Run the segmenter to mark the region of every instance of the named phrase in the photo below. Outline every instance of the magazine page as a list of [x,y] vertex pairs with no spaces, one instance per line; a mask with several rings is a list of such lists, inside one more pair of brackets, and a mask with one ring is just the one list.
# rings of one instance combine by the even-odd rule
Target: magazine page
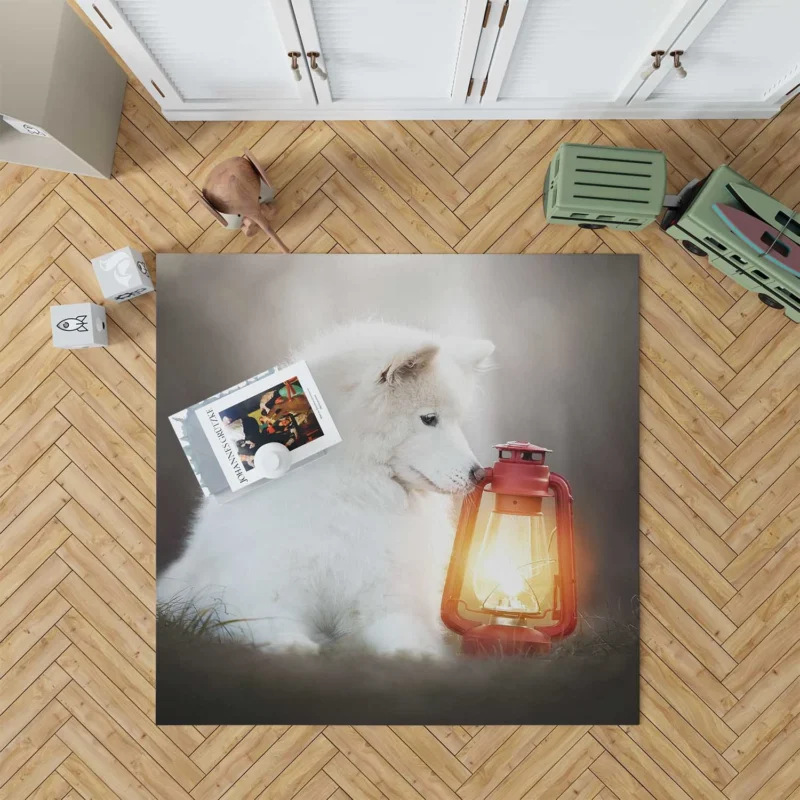
[[231,490],[236,491],[264,478],[256,468],[255,455],[259,448],[268,443],[278,443],[290,450],[292,467],[342,441],[339,433],[305,362],[298,362],[272,372],[260,379],[194,408],[196,416]]

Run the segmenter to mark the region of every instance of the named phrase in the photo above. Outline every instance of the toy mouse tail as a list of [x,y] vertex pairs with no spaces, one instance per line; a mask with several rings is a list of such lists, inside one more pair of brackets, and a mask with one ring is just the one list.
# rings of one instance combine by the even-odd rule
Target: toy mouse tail
[[286,245],[276,233],[270,224],[263,214],[259,214],[256,222],[263,231],[274,240],[282,252],[287,254],[291,252]]

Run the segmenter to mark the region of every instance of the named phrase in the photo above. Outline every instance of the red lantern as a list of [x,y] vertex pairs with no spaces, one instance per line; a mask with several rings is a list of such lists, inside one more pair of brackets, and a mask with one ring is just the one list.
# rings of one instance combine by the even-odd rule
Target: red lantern
[[479,485],[465,500],[462,507],[442,601],[442,618],[447,627],[462,635],[462,653],[474,655],[524,654],[549,651],[552,639],[566,636],[574,630],[577,620],[577,610],[571,489],[568,482],[545,465],[545,454],[552,451],[526,443],[511,442],[496,446],[501,455]]

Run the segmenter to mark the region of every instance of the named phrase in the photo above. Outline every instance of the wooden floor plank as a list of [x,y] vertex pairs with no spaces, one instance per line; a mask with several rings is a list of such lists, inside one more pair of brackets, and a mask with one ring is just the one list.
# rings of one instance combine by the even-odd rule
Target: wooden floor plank
[[503,124],[503,120],[474,120],[468,122],[458,134],[454,137],[454,141],[470,156],[474,155],[477,151],[495,132],[501,128]]
[[456,173],[459,168],[470,158],[450,137],[444,133],[439,125],[432,121],[416,120],[418,121],[404,120],[400,124],[443,166],[452,174]]
[[[89,658],[72,645],[59,659],[59,664],[73,679],[71,686],[80,686],[83,692],[75,691],[77,703],[70,700],[70,709],[74,715],[80,700],[93,711],[92,717],[98,721],[98,730],[124,732],[140,746],[125,749],[134,764],[140,759],[147,763],[146,753],[160,768],[152,767],[152,773],[157,775],[159,786],[171,785],[165,780],[167,776],[188,792],[202,777],[202,772],[174,743],[113,684]],[[189,796],[183,792],[174,792],[169,795],[185,799]],[[63,694],[71,689],[67,687],[59,696],[61,702],[68,705]],[[79,720],[88,728],[89,714]],[[97,714],[97,704],[106,711]],[[122,748],[113,754],[119,759]],[[95,703],[90,705],[86,695]]]
[[712,711],[719,716],[724,715],[736,705],[736,697],[724,685],[698,658],[676,638],[671,633],[649,609],[645,608],[642,615],[642,640],[652,652],[668,668],[673,671],[684,684],[686,688],[695,694]]
[[472,192],[469,198],[455,210],[458,215],[466,225],[473,227],[505,197],[545,155],[549,153],[561,139],[574,129],[575,125],[574,121],[544,121],[531,132],[512,155],[495,168]]
[[[800,579],[797,571],[800,566],[798,552],[800,548],[797,538],[793,538],[770,559],[723,609],[728,616],[741,627],[725,642],[725,649],[740,660],[786,615],[791,612],[800,599],[795,593]],[[757,632],[752,629],[758,627]]]
[[19,769],[22,774],[18,779],[18,785],[29,789],[31,784],[22,768],[28,763],[32,766],[37,762],[28,759],[36,759],[37,751],[45,747],[58,730],[69,718],[70,714],[57,700],[52,700],[0,753],[0,786],[5,785],[3,790],[8,797],[15,783],[7,782]]
[[14,219],[15,227],[3,241],[0,250],[0,275],[4,275],[10,269],[37,244],[40,240],[69,209],[67,204],[57,193],[51,193],[29,214],[22,219]]
[[69,604],[55,591],[51,591],[29,614],[22,619],[0,644],[0,676],[5,675],[41,638],[70,609]]
[[736,738],[736,732],[732,729],[713,711],[657,656],[649,648],[643,647],[641,657],[641,672],[646,681],[653,686],[657,686],[660,693],[690,725],[696,729],[718,752],[723,752]]
[[643,392],[640,397],[640,411],[642,423],[691,473],[699,478],[715,497],[720,498],[727,495],[734,489],[736,482],[715,460],[702,449],[697,447],[689,434],[684,431],[648,393]]
[[3,791],[10,797],[25,797],[30,791],[39,787],[57,768],[70,755],[70,750],[56,735],[47,740],[6,784]]
[[[114,178],[186,248],[203,232],[200,226],[143,170],[123,151],[117,147],[112,172]],[[162,246],[153,249],[163,250]]]
[[[679,750],[680,754],[693,764],[719,789],[725,787],[736,775],[736,769],[690,724],[647,682],[643,682],[641,689],[642,712],[647,722],[653,725]],[[639,739],[632,728],[627,731],[638,743]],[[650,749],[644,745],[645,751]]]
[[[255,728],[253,739],[260,737],[259,743],[253,742],[256,748],[243,766],[243,773],[236,783],[223,778],[224,792],[230,786],[232,796],[255,797],[271,784],[319,735],[322,729],[320,726],[299,726],[288,729],[279,727],[268,731],[262,728]],[[272,733],[277,734],[279,738],[273,743]]]
[[699,152],[691,146],[674,131],[666,121],[653,119],[631,120],[631,125],[638,131],[647,138],[653,147],[664,151],[669,162],[674,165],[687,180],[705,177],[711,169],[710,165],[704,160]]
[[0,169],[0,206],[36,171],[36,167],[14,164],[4,164]]
[[782,474],[780,478],[725,531],[723,538],[735,551],[740,552],[788,508],[789,504],[800,494],[800,487],[797,483],[800,472],[800,458]]
[[143,605],[105,565],[99,560],[76,537],[70,537],[58,548],[58,554],[75,575],[79,576],[119,617],[127,625],[145,641],[153,641],[155,637],[155,620],[153,610]]
[[[59,730],[58,738],[67,745],[73,754],[65,763],[70,765],[68,770],[63,770],[59,773],[80,790],[102,792],[106,786],[118,797],[139,800],[156,800],[152,794],[112,755],[100,741],[95,738],[74,716]],[[74,755],[81,764],[88,762],[92,764],[93,769],[84,771],[79,764],[72,760]],[[106,796],[100,793],[99,797]]]
[[323,186],[323,191],[347,217],[358,216],[359,226],[367,235],[383,252],[396,253],[416,252],[414,245],[375,208],[342,174],[338,173]]
[[[73,796],[82,798],[91,797],[116,798],[121,797],[99,778],[73,753],[59,766],[57,774],[61,777],[73,788],[67,800],[73,800]],[[70,736],[66,732],[65,737]]]
[[18,222],[28,216],[51,192],[64,178],[63,173],[46,170],[36,170],[0,207],[0,242],[7,238],[11,231],[17,226]]
[[82,178],[82,182],[91,190],[107,209],[106,214],[109,210],[146,245],[143,249],[161,252],[185,252],[185,248],[179,243],[175,237],[150,210],[157,211],[157,207],[151,205],[138,185],[131,180],[126,180],[133,190],[142,197],[146,205],[138,199],[117,179],[109,180],[90,178]]
[[123,114],[171,161],[186,175],[197,166],[202,159],[199,153],[151,106],[135,88],[129,84],[126,91],[123,104]]
[[74,428],[70,428],[58,441],[59,448],[95,483],[116,503],[136,525],[153,539],[155,535],[155,509],[105,457]]
[[643,352],[640,358],[640,385],[642,390],[648,393],[651,397],[658,398],[658,403],[676,423],[682,427],[692,438],[695,443],[699,445],[717,461],[722,463],[727,470],[724,460],[735,450],[735,445],[705,413],[663,372]]
[[670,562],[676,566],[703,592],[719,607],[723,607],[736,593],[736,589],[665,519],[643,498],[640,501],[640,530],[666,554]]
[[187,140],[201,155],[206,156],[224,139],[227,137],[236,126],[236,123],[232,121],[208,121],[201,124],[198,129],[189,136]]
[[[466,232],[466,227],[438,197],[417,181],[413,173],[376,137],[364,125],[351,123],[330,123],[334,130],[356,155],[403,199],[415,213],[446,242],[452,247]],[[338,169],[342,169],[340,156],[340,161],[332,162]],[[337,143],[333,142],[325,151],[331,151]],[[401,230],[409,236],[414,235],[401,226]],[[363,168],[356,162],[362,172]]]
[[128,245],[133,247],[141,252],[149,250],[147,245],[114,213],[107,210],[101,199],[94,194],[85,183],[73,175],[61,181],[56,191],[63,200],[69,204],[72,210],[78,213],[89,227],[93,228],[96,233],[111,245],[111,249],[119,249]]
[[[610,726],[604,727],[595,726],[592,730],[592,735],[605,749],[605,755],[611,755],[642,785],[658,798],[668,798],[678,800],[691,800],[689,796],[658,763],[639,747],[633,739],[625,734],[622,729]],[[711,797],[724,797],[721,793],[711,787]]]
[[[719,137],[712,132],[700,120],[689,120],[679,119],[667,121],[668,126],[680,136],[707,164],[716,166],[729,163],[735,158],[735,153],[728,148]],[[704,176],[689,174],[690,178]]]
[[154,459],[149,463],[133,449],[127,441],[121,437],[74,392],[70,392],[57,406],[58,411],[67,420],[97,449],[104,450],[124,477],[128,479],[151,503],[155,504],[155,494],[152,487],[153,479]]
[[469,192],[405,130],[399,122],[389,121],[368,121],[365,126],[390,149],[414,174],[418,180],[427,186],[452,210],[467,198]]
[[4,748],[45,708],[52,702],[56,696],[70,681],[69,676],[56,664],[51,664],[17,699],[12,702],[0,716],[0,746]]
[[[94,628],[107,640],[113,642],[114,646],[142,676],[151,681],[155,674],[155,661],[151,643],[146,643],[111,609],[103,601],[101,597],[97,594],[74,573],[70,572],[58,586],[58,593],[84,617],[91,620]],[[92,603],[102,604],[102,611],[92,611]]]
[[514,729],[510,736],[506,737],[492,754],[473,770],[472,776],[461,788],[458,793],[462,800],[483,800],[488,796],[532,754],[536,747],[555,729],[549,726],[525,726]]
[[[277,158],[270,163],[268,176],[273,187],[279,191],[285,186],[333,139],[335,135],[329,126],[323,122],[318,121],[312,123],[306,128],[302,132]],[[270,130],[276,131],[277,125]]]
[[124,152],[172,198],[187,213],[198,201],[197,189],[188,177],[167,158],[163,156],[162,151],[157,148],[143,132],[138,129],[127,117],[123,116],[120,121],[117,145]]
[[144,567],[149,574],[155,575],[155,556],[152,546],[152,541],[77,465],[71,464],[56,478],[58,482],[68,493],[98,524],[104,530]]
[[499,130],[490,137],[455,174],[456,179],[472,193],[487,177],[509,157],[513,155],[517,148],[531,133],[539,123],[525,120],[509,120],[502,125]]
[[0,280],[0,313],[4,312],[40,276],[67,247],[68,243],[56,229],[51,228]]
[[30,507],[41,494],[47,491],[53,480],[58,479],[70,462],[57,447],[53,446],[33,465],[27,470],[11,488],[0,497],[0,531],[6,530],[24,512]]
[[725,716],[725,722],[733,730],[740,734],[746,730],[772,703],[778,697],[793,683],[797,676],[800,663],[800,643],[798,643],[782,658],[773,667],[767,681],[762,680],[747,693]]
[[[291,148],[301,135],[312,123],[305,121],[278,121],[259,129],[254,126],[249,126],[258,132],[266,130],[256,142],[249,148],[252,153],[267,170],[271,170],[271,165]],[[248,127],[240,127],[228,138],[238,147],[242,146],[253,138],[248,134]],[[232,144],[224,151],[219,151],[213,158],[209,159],[209,164],[217,163],[225,153],[232,155],[239,155]]]
[[798,118],[800,118],[800,104],[795,99],[787,105],[782,114],[768,121],[763,127],[755,126],[756,130],[761,129],[745,146],[739,150],[735,159],[730,163],[731,167],[747,178],[753,177],[758,171],[772,156],[782,146],[796,133]]

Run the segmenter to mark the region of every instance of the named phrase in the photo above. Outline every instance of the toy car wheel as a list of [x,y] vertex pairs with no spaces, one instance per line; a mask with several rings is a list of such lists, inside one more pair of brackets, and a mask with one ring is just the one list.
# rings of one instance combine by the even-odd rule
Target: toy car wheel
[[699,257],[706,257],[707,253],[692,242],[688,240],[683,240],[682,243],[683,247],[689,252]]
[[771,308],[780,310],[784,309],[784,306],[776,300],[770,296],[764,293],[759,293],[758,296],[762,303]]
[[578,226],[580,228],[593,230],[598,229],[603,229],[607,227],[601,224],[591,223],[579,223]]

